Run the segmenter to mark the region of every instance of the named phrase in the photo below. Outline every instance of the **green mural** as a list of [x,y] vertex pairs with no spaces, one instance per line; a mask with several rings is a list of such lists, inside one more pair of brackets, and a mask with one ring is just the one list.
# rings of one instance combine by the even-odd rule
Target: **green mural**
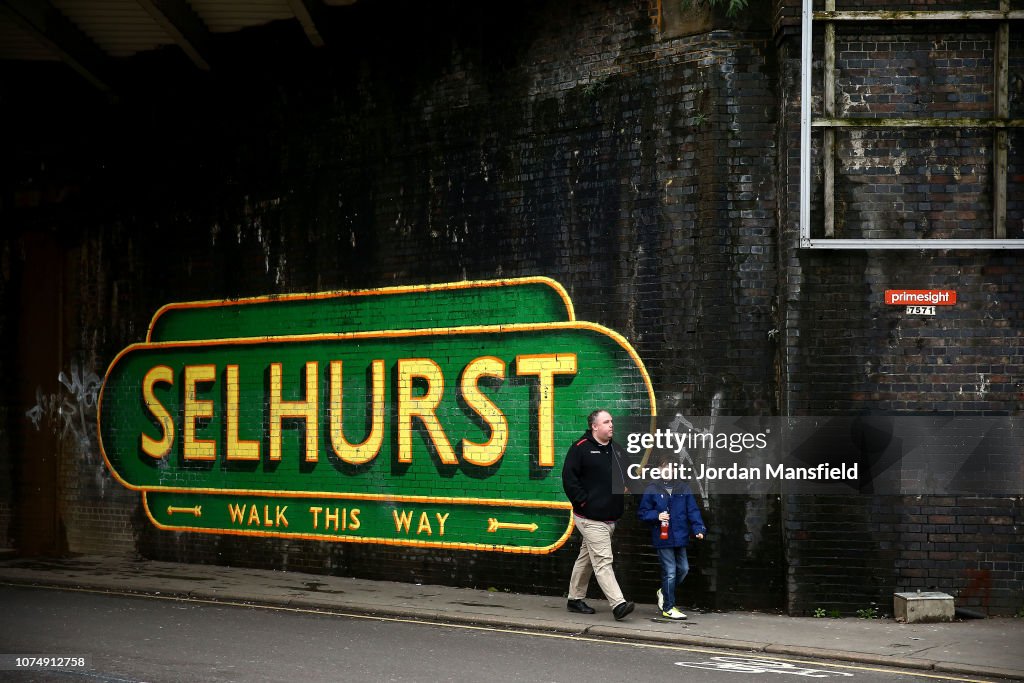
[[561,459],[593,407],[607,407],[620,413],[653,414],[653,394],[645,369],[626,339],[599,325],[577,321],[565,290],[549,279],[528,279],[170,305],[155,315],[148,341],[125,348],[109,367],[99,399],[99,439],[108,466],[123,485],[142,491],[148,516],[160,528],[202,532],[282,536],[367,543],[412,544],[522,552],[551,552],[565,541],[572,528],[570,507],[561,490]]

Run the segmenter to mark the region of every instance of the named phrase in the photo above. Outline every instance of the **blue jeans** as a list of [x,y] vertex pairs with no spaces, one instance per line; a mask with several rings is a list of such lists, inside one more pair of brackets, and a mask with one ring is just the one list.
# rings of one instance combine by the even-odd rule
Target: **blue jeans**
[[657,549],[661,567],[662,583],[663,611],[668,611],[676,605],[675,598],[676,589],[683,581],[688,573],[689,568],[686,547],[670,547]]

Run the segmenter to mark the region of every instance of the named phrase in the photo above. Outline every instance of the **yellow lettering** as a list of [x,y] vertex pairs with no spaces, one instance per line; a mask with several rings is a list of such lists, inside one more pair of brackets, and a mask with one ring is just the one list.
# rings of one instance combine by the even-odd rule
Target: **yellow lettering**
[[[333,531],[358,530],[361,524],[359,519],[360,509],[356,508],[350,510],[346,508],[328,508],[317,506],[308,508],[313,516],[313,529],[319,529],[320,513],[325,513],[325,523],[323,529],[329,532],[333,523]],[[411,512],[407,514],[403,511],[401,520],[395,511],[396,531],[401,529],[401,524],[404,522],[407,533],[411,520]],[[284,517],[286,506],[278,512],[277,526],[288,526],[288,521]]]
[[462,439],[462,456],[465,461],[475,465],[488,466],[500,460],[507,445],[509,435],[507,418],[487,396],[480,391],[478,384],[480,377],[490,377],[505,378],[505,362],[495,357],[481,357],[472,361],[463,371],[460,383],[462,394],[466,402],[489,426],[491,430],[490,440],[482,444],[472,442],[467,439]]
[[[398,384],[398,463],[412,463],[412,418],[418,417],[427,430],[428,434],[436,449],[439,458],[443,464],[455,466],[458,462],[450,443],[436,415],[436,410],[442,398],[444,386],[444,378],[441,369],[432,359],[400,359],[397,364]],[[425,379],[427,386],[425,393],[418,397],[413,397],[414,379]]]
[[426,512],[422,512],[421,515],[417,532],[419,534],[426,530],[427,535],[432,535],[432,531],[428,516]]
[[400,532],[404,529],[405,533],[409,532],[410,525],[412,517],[412,511],[402,510],[400,514],[396,509],[392,511],[396,526],[396,531]]
[[239,438],[239,396],[240,392],[239,379],[239,365],[227,365],[225,378],[226,386],[226,460],[238,460],[251,461],[260,459],[260,444],[258,440],[243,440]]
[[173,370],[166,366],[156,366],[148,371],[143,379],[143,395],[144,403],[160,426],[162,435],[160,439],[154,439],[145,433],[141,434],[141,448],[143,452],[151,457],[158,459],[165,457],[170,451],[174,440],[174,425],[170,414],[155,396],[153,389],[156,383],[163,383],[173,386]]
[[560,374],[577,374],[577,358],[575,354],[539,354],[516,356],[517,375],[538,375],[539,382],[538,430],[539,434],[538,455],[538,465],[542,467],[554,467],[554,376]]
[[305,420],[305,462],[314,462],[318,460],[319,439],[318,402],[318,362],[310,361],[305,364],[305,400],[287,401],[282,400],[282,376],[283,372],[281,363],[272,363],[270,367],[270,396],[269,419],[270,461],[280,460],[282,448],[282,418],[299,418]]
[[333,508],[333,514],[329,508],[326,513],[325,529],[329,527],[333,520],[334,526],[334,531],[338,531],[339,527],[339,523],[340,515],[338,508]]
[[435,515],[439,524],[439,536],[444,536],[445,531],[445,523],[451,513],[445,513],[443,516],[439,513],[435,513]]
[[258,510],[256,506],[252,505],[250,509],[249,517],[247,521],[247,525],[250,526],[254,524],[260,525],[260,519]]
[[269,516],[269,505],[264,505],[264,526],[273,526]]
[[289,526],[288,521],[285,515],[288,505],[282,507],[280,506],[275,506],[275,517],[274,526],[278,527],[282,526],[287,527]]
[[354,444],[350,442],[344,436],[342,388],[343,384],[342,361],[330,361],[330,431],[332,448],[341,460],[350,464],[358,465],[367,463],[377,456],[384,438],[385,386],[384,376],[385,366],[383,360],[373,360],[371,367],[372,400],[370,432],[362,443]]
[[244,516],[246,505],[239,506],[236,502],[236,504],[228,504],[229,513],[232,523],[242,524],[244,520]]
[[196,398],[198,383],[214,383],[216,376],[216,367],[212,365],[185,366],[184,433],[183,454],[184,460],[214,460],[216,456],[216,445],[214,440],[201,440],[196,438],[196,423],[197,419],[212,418],[214,414],[214,402],[210,400],[200,400]]

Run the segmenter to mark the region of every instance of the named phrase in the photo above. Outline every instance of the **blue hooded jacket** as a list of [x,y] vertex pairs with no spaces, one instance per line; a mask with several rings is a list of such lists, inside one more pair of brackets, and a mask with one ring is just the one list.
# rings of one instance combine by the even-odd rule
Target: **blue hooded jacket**
[[[672,487],[672,495],[668,493],[666,482],[654,482],[646,488],[642,496],[637,512],[638,518],[650,525],[653,548],[678,547],[687,547],[691,535],[706,534],[706,529],[695,498],[687,485],[681,481],[669,482]],[[660,539],[660,522],[657,515],[666,510],[670,513],[669,539]]]

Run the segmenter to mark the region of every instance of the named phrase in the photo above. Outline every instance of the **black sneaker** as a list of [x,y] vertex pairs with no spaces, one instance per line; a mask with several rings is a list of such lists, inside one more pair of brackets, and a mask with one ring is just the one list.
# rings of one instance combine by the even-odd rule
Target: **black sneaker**
[[567,611],[583,614],[594,614],[595,610],[585,603],[583,599],[569,599],[567,602]]
[[613,608],[613,615],[616,620],[622,620],[632,612],[635,606],[633,602],[629,601],[626,601]]

